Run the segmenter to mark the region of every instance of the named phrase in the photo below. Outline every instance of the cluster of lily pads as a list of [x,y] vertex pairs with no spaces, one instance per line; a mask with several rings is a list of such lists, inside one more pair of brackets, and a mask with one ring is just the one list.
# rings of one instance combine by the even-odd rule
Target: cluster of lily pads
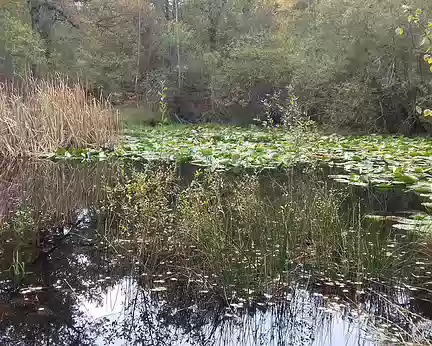
[[402,185],[427,196],[429,200],[424,203],[428,208],[432,204],[432,140],[424,137],[413,137],[373,135],[365,136],[321,135],[317,133],[291,132],[281,129],[244,128],[228,126],[185,126],[179,127],[163,126],[161,127],[147,128],[127,133],[118,149],[110,152],[83,149],[77,150],[58,150],[54,158],[85,159],[105,159],[111,157],[135,160],[188,162],[196,165],[210,167],[216,170],[231,170],[238,171],[245,168],[266,169],[292,167],[301,164],[325,164],[332,167],[336,167],[339,174],[331,176],[337,181],[354,185],[366,186],[371,185],[383,188],[390,188],[396,185]]

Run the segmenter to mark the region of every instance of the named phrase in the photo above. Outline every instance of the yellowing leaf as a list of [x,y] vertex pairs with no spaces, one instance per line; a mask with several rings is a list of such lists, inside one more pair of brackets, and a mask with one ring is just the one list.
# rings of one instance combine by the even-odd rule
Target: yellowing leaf
[[402,36],[404,36],[405,32],[405,30],[403,28],[399,27],[395,30],[395,31],[397,35]]

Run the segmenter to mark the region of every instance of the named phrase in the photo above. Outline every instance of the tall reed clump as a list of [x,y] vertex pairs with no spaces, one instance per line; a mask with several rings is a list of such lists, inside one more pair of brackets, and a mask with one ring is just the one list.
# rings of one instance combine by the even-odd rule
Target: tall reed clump
[[70,85],[61,80],[42,81],[30,79],[25,81],[18,87],[5,83],[0,85],[0,155],[7,156],[20,156],[45,152],[52,152],[59,148],[97,148],[114,145],[117,140],[119,132],[119,121],[117,113],[106,100],[93,98],[81,84]]

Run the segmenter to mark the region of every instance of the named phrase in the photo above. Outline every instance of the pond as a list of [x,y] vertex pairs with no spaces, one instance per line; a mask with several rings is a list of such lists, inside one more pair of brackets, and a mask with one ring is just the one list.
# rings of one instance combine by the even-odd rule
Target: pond
[[384,189],[347,184],[340,180],[338,168],[322,166],[271,169],[238,173],[208,169],[187,163],[178,164],[120,160],[99,162],[39,161],[1,162],[0,173],[0,238],[0,345],[386,345],[407,342],[432,343],[432,233],[401,226],[424,220],[428,212],[421,194],[396,186]]

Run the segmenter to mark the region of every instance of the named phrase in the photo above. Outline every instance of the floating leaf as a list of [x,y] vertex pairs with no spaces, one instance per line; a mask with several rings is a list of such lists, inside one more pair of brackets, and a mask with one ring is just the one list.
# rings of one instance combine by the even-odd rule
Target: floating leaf
[[403,28],[399,27],[395,30],[395,31],[397,35],[402,36],[406,35],[405,34],[405,30]]
[[160,286],[162,287],[156,287],[152,289],[149,290],[152,292],[162,292],[167,291],[167,287]]
[[375,215],[367,214],[369,215],[365,215],[365,218],[372,221],[386,221],[388,217],[379,215]]

